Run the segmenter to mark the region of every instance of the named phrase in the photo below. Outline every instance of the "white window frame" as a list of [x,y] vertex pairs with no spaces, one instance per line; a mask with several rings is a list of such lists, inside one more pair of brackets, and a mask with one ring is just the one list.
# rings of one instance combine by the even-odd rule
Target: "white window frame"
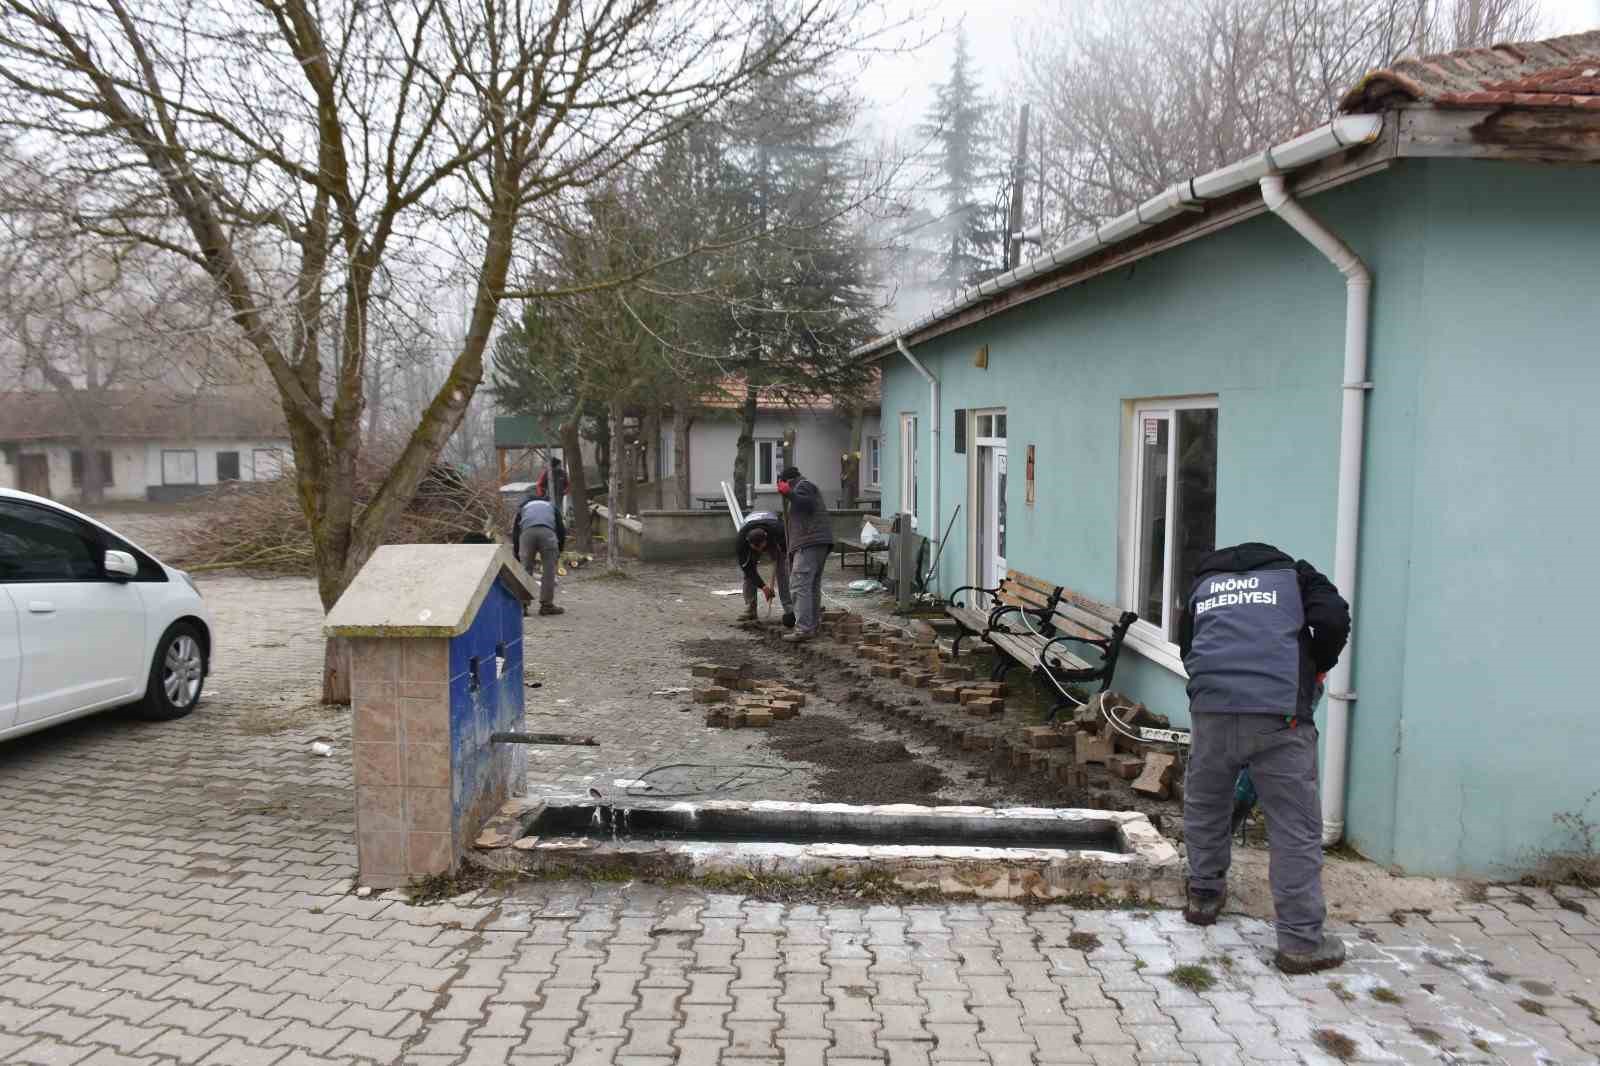
[[[1219,408],[1216,395],[1198,396],[1139,400],[1132,403],[1127,428],[1123,491],[1125,502],[1122,533],[1123,569],[1122,603],[1129,610],[1140,610],[1138,591],[1139,568],[1144,546],[1140,539],[1144,532],[1141,485],[1144,474],[1143,425],[1145,417],[1166,417],[1169,421],[1168,446],[1168,471],[1175,475],[1177,468],[1177,411]],[[1168,605],[1161,627],[1141,618],[1128,630],[1126,642],[1138,652],[1182,676],[1186,676],[1176,641],[1175,614]],[[1162,576],[1163,604],[1171,605],[1175,539],[1168,531]],[[1168,476],[1165,512],[1170,520],[1175,511],[1176,476]]]
[[664,479],[675,477],[676,442],[674,429],[670,426],[663,426],[660,431],[658,451],[660,471],[660,477]]
[[916,529],[921,527],[918,511],[920,505],[919,486],[919,432],[918,416],[914,411],[900,414],[900,497],[898,506],[901,513],[910,512],[913,517],[913,525]]
[[[161,464],[162,486],[188,486],[200,484],[198,461],[198,453],[196,449],[161,449]],[[183,457],[187,457],[188,472],[189,476],[187,480],[183,480]]]
[[864,484],[867,489],[881,490],[881,438],[877,435],[867,435],[865,442],[865,473]]
[[[756,491],[776,492],[780,473],[786,464],[783,452],[784,440],[780,437],[775,438],[755,438],[753,454],[755,468],[752,472],[752,483]],[[761,450],[763,446],[769,446],[774,450],[770,470],[772,477],[770,482],[760,481],[761,463]]]

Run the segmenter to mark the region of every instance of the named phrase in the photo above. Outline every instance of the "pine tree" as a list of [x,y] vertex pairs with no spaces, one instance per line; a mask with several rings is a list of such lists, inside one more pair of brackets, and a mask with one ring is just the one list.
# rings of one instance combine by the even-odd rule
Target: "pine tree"
[[933,282],[951,295],[1000,271],[1005,250],[1003,214],[995,195],[1004,181],[996,156],[993,107],[984,97],[975,78],[964,31],[958,31],[948,80],[936,86],[935,102],[919,132],[937,144],[941,181],[936,190],[944,202],[945,214],[941,231],[946,243],[939,253],[942,262]]

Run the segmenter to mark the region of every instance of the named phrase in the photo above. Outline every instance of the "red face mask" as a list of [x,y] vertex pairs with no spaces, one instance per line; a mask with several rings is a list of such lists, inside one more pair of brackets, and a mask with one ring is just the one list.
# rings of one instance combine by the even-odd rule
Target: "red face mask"
[[786,480],[779,480],[777,483],[777,489],[780,494],[787,495],[791,490],[790,483]]

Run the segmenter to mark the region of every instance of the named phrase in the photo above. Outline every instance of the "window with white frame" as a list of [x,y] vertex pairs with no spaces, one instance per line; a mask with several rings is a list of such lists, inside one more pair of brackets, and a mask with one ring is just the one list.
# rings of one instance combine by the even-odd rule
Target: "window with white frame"
[[783,441],[779,439],[756,439],[755,444],[756,470],[755,475],[755,489],[759,491],[776,491],[780,473],[785,467]]
[[676,451],[675,433],[671,427],[663,427],[660,432],[659,448],[658,452],[660,459],[660,475],[663,479],[674,477],[676,470],[675,462],[676,460],[675,449]]
[[900,512],[909,512],[915,517],[919,512],[919,478],[918,417],[914,414],[901,414],[900,460],[901,472]]
[[879,437],[875,435],[866,437],[864,452],[864,486],[871,489],[881,489],[881,442]]
[[1218,458],[1218,413],[1216,397],[1142,402],[1134,404],[1131,475],[1125,543],[1127,554],[1125,604],[1141,616],[1134,630],[1148,639],[1169,644],[1176,640],[1176,618],[1191,591],[1199,561],[1215,549]]

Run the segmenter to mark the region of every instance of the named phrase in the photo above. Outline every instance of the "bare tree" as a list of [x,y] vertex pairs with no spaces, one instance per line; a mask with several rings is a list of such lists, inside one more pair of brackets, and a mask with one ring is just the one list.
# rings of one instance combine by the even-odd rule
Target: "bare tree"
[[1022,45],[1022,90],[1043,114],[1035,179],[1044,183],[1046,235],[1058,239],[1120,214],[1180,179],[1224,165],[1328,120],[1340,95],[1368,71],[1408,54],[1427,53],[1535,34],[1539,21],[1538,0],[1143,0],[1134,6],[1114,0],[1076,0]]
[[[94,192],[71,214],[83,231],[113,245],[139,244],[168,251],[203,268],[226,299],[234,324],[272,376],[290,430],[299,498],[311,529],[321,600],[330,607],[378,544],[464,416],[483,375],[484,353],[504,298],[548,295],[512,282],[519,236],[538,211],[601,181],[776,63],[820,63],[859,37],[864,0],[769,0],[764,6],[685,0],[147,0],[0,0],[0,118],[47,148],[55,172]],[[446,374],[366,508],[357,511],[352,490],[360,452],[375,285],[394,264],[410,290],[395,297],[425,303],[437,285],[452,283],[472,292],[467,328]],[[325,659],[324,698],[348,699],[344,650],[334,641]]]

